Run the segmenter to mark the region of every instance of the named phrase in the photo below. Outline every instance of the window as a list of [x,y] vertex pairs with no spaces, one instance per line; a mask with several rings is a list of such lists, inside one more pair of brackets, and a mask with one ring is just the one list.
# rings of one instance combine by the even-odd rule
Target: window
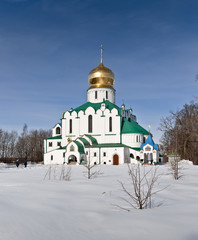
[[86,151],[86,155],[88,155],[88,151]]
[[52,142],[49,142],[49,147],[52,147]]
[[103,156],[106,157],[106,152],[103,152]]
[[136,142],[138,142],[138,136],[136,136]]
[[57,127],[56,130],[56,134],[60,134],[60,127]]
[[57,146],[61,146],[61,142],[57,142]]
[[131,152],[130,157],[131,158],[135,159],[134,158],[134,156]]
[[143,138],[143,142],[144,144],[146,140],[144,136]]
[[95,91],[95,99],[97,99],[97,91]]
[[65,158],[65,151],[63,154],[63,158]]
[[112,117],[110,117],[109,120],[109,132],[112,132]]
[[106,99],[108,99],[108,91],[106,91]]
[[98,156],[97,155],[96,151],[95,153],[94,151],[94,157]]
[[70,119],[69,124],[69,133],[72,133],[72,119]]
[[92,115],[89,115],[88,118],[88,132],[91,133],[92,131],[93,120],[92,119]]
[[53,155],[51,155],[51,160],[53,160]]

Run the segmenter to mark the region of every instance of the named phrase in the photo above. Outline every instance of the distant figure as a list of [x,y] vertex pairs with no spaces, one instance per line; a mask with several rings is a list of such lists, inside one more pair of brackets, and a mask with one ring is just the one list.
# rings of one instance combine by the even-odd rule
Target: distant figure
[[19,159],[17,159],[16,162],[16,166],[18,169],[20,162],[19,164]]
[[27,166],[27,160],[25,160],[24,163],[25,169]]

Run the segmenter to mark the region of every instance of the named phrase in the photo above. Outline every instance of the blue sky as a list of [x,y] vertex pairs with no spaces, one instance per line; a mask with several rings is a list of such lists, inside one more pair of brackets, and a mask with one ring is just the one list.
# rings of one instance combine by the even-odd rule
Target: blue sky
[[21,131],[24,123],[27,123],[30,129],[35,128],[49,129],[59,122],[63,111],[76,107],[86,102],[86,91],[88,87],[88,73],[100,63],[100,45],[103,44],[104,50],[104,63],[107,67],[111,68],[115,75],[116,103],[119,107],[124,102],[127,108],[131,107],[136,115],[139,123],[147,129],[150,123],[155,141],[159,140],[161,133],[157,130],[161,118],[168,115],[170,110],[176,111],[197,96],[198,82],[194,79],[198,71],[198,0],[119,0],[69,0],[0,0],[0,124],[0,128],[8,131],[13,130]]

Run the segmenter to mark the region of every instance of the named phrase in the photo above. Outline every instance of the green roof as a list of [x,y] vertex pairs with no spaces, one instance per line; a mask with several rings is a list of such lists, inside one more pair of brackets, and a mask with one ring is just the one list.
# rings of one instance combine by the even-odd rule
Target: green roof
[[84,148],[82,144],[81,143],[77,141],[72,141],[74,142],[74,144],[75,142],[78,147],[78,151],[79,153],[83,153],[84,155],[85,151],[84,153]]
[[145,135],[149,135],[149,132],[142,127],[136,122],[132,120],[130,122],[125,118],[123,118],[121,129],[121,132],[122,134],[127,133],[141,133]]
[[92,144],[98,144],[97,140],[92,136],[87,134],[84,135],[86,136],[91,140]]
[[84,138],[82,137],[77,138],[82,141],[85,147],[90,145],[88,141]]
[[62,139],[62,135],[58,135],[58,136],[47,138],[48,139]]
[[98,103],[94,103],[88,102],[76,108],[69,111],[71,114],[74,111],[78,112],[77,113],[81,111],[81,109],[84,113],[85,111],[88,107],[90,107],[94,108],[95,111],[99,110],[101,108],[101,104],[104,103],[105,103],[107,109],[111,110],[110,111],[115,108],[116,109],[118,110],[118,114],[122,113],[121,112],[121,108],[120,108],[114,104],[107,100],[103,100],[105,101]]
[[109,148],[114,147],[112,148],[117,147],[117,148],[120,147],[124,147],[132,149],[136,151],[140,151],[142,149],[138,148],[135,148],[128,146],[124,144],[118,143],[104,143],[100,144],[94,144],[89,147],[92,148],[107,148],[111,147]]

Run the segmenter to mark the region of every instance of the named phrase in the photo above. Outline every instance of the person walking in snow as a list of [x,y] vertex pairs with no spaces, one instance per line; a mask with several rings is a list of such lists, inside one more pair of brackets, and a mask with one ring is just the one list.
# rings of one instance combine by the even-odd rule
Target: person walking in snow
[[27,166],[27,160],[25,160],[24,163],[25,169]]
[[17,159],[16,162],[16,166],[18,169],[20,162],[19,164],[19,159]]

